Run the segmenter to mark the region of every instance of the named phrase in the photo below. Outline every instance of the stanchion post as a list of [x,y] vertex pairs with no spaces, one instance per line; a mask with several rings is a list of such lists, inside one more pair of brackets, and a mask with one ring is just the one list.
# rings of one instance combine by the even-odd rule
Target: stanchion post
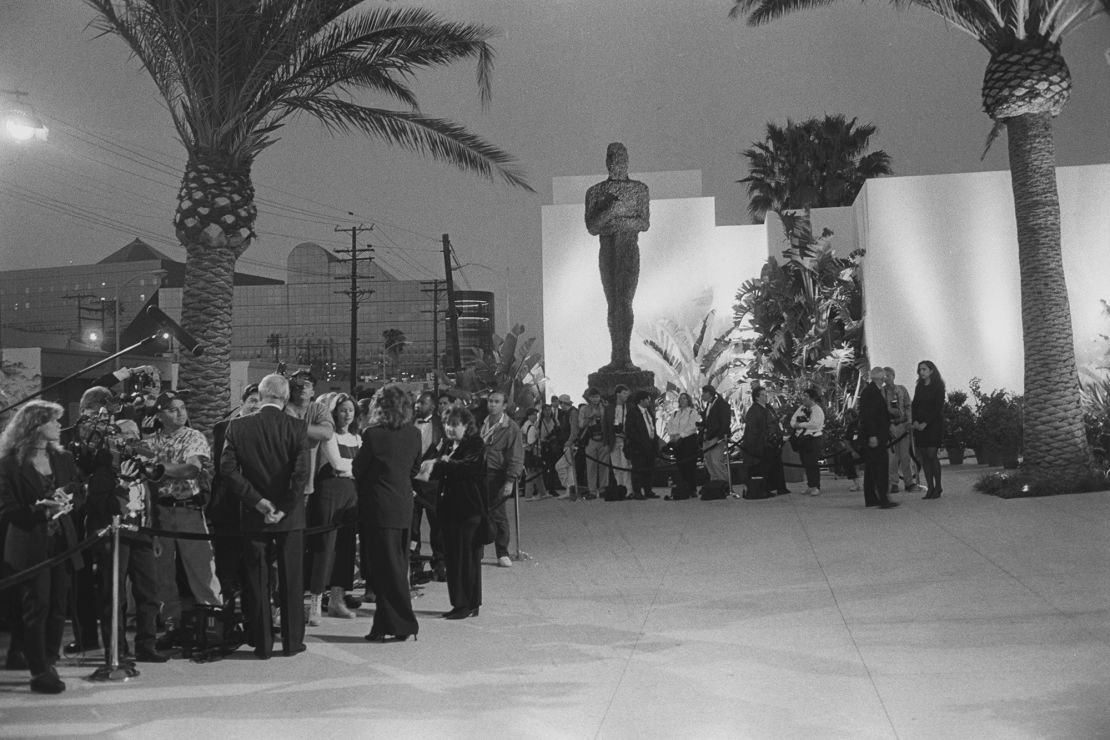
[[[516,560],[519,561],[523,558],[520,545],[520,512],[519,483],[514,481],[513,488],[514,511],[516,546]],[[526,472],[522,475],[526,480],[527,474]]]
[[111,630],[106,658],[106,664],[97,669],[89,679],[95,681],[105,681],[122,682],[139,675],[139,671],[131,663],[121,666],[119,658],[120,565],[119,547],[121,520],[119,515],[114,515],[111,523],[112,571],[111,617],[109,623]]

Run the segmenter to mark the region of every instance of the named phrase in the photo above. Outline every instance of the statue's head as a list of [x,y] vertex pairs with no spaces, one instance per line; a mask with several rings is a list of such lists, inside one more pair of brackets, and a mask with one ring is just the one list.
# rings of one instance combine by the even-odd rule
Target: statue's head
[[611,179],[626,179],[628,175],[628,153],[626,148],[621,142],[614,142],[607,145],[606,164]]

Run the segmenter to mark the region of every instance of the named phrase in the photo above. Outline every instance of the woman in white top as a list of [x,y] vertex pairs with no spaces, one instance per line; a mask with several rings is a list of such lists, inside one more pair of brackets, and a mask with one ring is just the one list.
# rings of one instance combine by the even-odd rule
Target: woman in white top
[[356,412],[354,399],[343,393],[335,393],[328,400],[335,429],[334,436],[321,444],[320,467],[316,472],[314,496],[309,497],[309,527],[329,524],[346,525],[311,538],[309,542],[311,561],[309,580],[311,603],[308,624],[317,627],[321,622],[321,600],[325,587],[330,586],[328,616],[354,619],[356,615],[345,605],[345,592],[353,588],[358,500],[352,469],[352,462],[361,444],[361,439],[353,430]]
[[802,396],[801,405],[791,418],[790,425],[793,430],[792,444],[799,455],[806,474],[808,493],[813,496],[820,495],[820,473],[819,460],[823,443],[824,411],[820,405],[821,395],[815,388],[807,388]]
[[678,397],[678,408],[666,424],[665,432],[676,459],[677,479],[676,486],[679,490],[679,499],[692,496],[696,487],[697,466],[699,445],[698,440],[698,423],[701,417],[693,406],[691,396],[682,392]]

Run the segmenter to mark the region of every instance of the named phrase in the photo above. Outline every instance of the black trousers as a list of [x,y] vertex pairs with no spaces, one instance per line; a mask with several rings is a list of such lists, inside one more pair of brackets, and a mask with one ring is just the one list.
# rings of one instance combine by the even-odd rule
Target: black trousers
[[767,491],[779,493],[787,491],[782,460],[782,452],[781,447],[764,447],[762,456],[752,465],[752,475],[764,478]]
[[678,439],[673,445],[673,451],[676,458],[676,468],[677,476],[676,485],[691,493],[696,489],[697,480],[698,458],[699,447],[697,434]]
[[507,500],[502,500],[501,490],[507,480],[504,471],[487,471],[487,501],[491,504],[496,501],[501,501],[490,510],[490,516],[495,528],[495,539],[494,543],[497,557],[508,556],[511,533],[507,513]]
[[314,493],[309,497],[308,510],[308,526],[341,525],[340,529],[332,530],[311,537],[309,543],[310,562],[309,579],[309,592],[320,595],[329,586],[337,586],[350,590],[353,581],[355,528],[358,512],[357,493],[353,479],[336,477],[317,481]]
[[[125,576],[130,578],[132,595],[136,608],[136,649],[153,649],[157,633],[157,619],[160,609],[158,597],[158,577],[152,542],[121,537],[119,556],[119,597],[118,634],[120,653],[125,653],[125,622],[126,600],[124,592]],[[111,631],[112,557],[110,543],[98,551],[97,557],[100,582],[101,631],[104,649],[109,649]]]
[[66,602],[69,585],[69,576],[66,564],[59,564],[41,571],[20,585],[22,600],[22,648],[32,676],[43,673],[59,654],[66,620]]
[[794,446],[799,455],[801,463],[805,470],[807,487],[820,489],[820,475],[819,458],[823,441],[821,437],[803,436],[794,440]]
[[453,608],[470,609],[479,607],[482,602],[481,562],[483,546],[475,543],[475,536],[481,517],[473,517],[461,520],[441,519],[444,538],[445,554],[445,561],[450,602]]
[[418,633],[419,625],[412,608],[409,580],[409,530],[405,528],[364,527],[363,536],[367,541],[372,560],[371,573],[376,606],[371,633],[401,636]]
[[[277,567],[278,605],[281,613],[283,650],[287,654],[303,645],[305,632],[303,600],[304,583],[303,574],[303,530],[273,533],[273,551]],[[244,613],[250,628],[256,654],[267,657],[273,653],[273,626],[270,608],[270,560],[267,554],[267,536],[254,533],[244,544],[245,575],[244,582]]]
[[414,485],[419,496],[414,500],[414,507],[412,525],[410,532],[413,552],[419,555],[421,551],[421,520],[426,516],[429,529],[429,541],[431,552],[431,563],[434,568],[442,565],[444,558],[442,532],[435,506],[437,484],[421,481],[415,481]]
[[865,446],[863,455],[864,459],[864,474],[863,487],[866,506],[875,506],[884,504],[888,502],[889,477],[889,456],[885,439],[880,439],[876,447]]
[[631,473],[632,493],[646,496],[652,494],[652,481],[654,473],[655,457],[651,455],[643,455],[636,453],[629,455],[627,447],[625,451],[629,464],[632,469]]

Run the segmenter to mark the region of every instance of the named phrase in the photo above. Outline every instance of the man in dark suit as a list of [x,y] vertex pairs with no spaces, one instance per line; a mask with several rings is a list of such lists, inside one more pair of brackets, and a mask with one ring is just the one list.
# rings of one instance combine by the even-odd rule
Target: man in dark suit
[[646,390],[637,390],[630,395],[626,407],[627,411],[624,425],[625,437],[624,452],[631,466],[632,498],[639,500],[657,497],[651,487],[658,444],[654,418],[649,407],[651,398]]
[[887,449],[889,439],[890,419],[887,404],[881,388],[885,381],[885,370],[881,367],[875,367],[870,370],[870,381],[861,393],[859,405],[859,416],[860,436],[864,443],[864,485],[865,503],[867,507],[878,506],[884,509],[895,507],[899,504],[889,501],[888,494],[889,459]]
[[283,654],[287,656],[303,652],[305,628],[303,605],[303,531],[305,525],[304,491],[308,475],[308,440],[306,423],[284,413],[283,407],[289,396],[289,385],[284,377],[274,374],[265,377],[259,385],[260,409],[256,414],[238,420],[228,426],[221,461],[221,471],[224,488],[242,501],[241,531],[249,536],[244,545],[244,612],[250,627],[256,655],[264,660],[271,657],[273,646],[273,625],[269,605],[270,583],[270,559],[267,555],[268,541],[272,538],[277,565],[279,604],[281,610]]
[[706,469],[710,480],[729,481],[728,461],[728,447],[730,435],[731,409],[727,401],[718,394],[712,385],[706,385],[702,387],[703,417],[702,427],[703,435],[703,456]]

